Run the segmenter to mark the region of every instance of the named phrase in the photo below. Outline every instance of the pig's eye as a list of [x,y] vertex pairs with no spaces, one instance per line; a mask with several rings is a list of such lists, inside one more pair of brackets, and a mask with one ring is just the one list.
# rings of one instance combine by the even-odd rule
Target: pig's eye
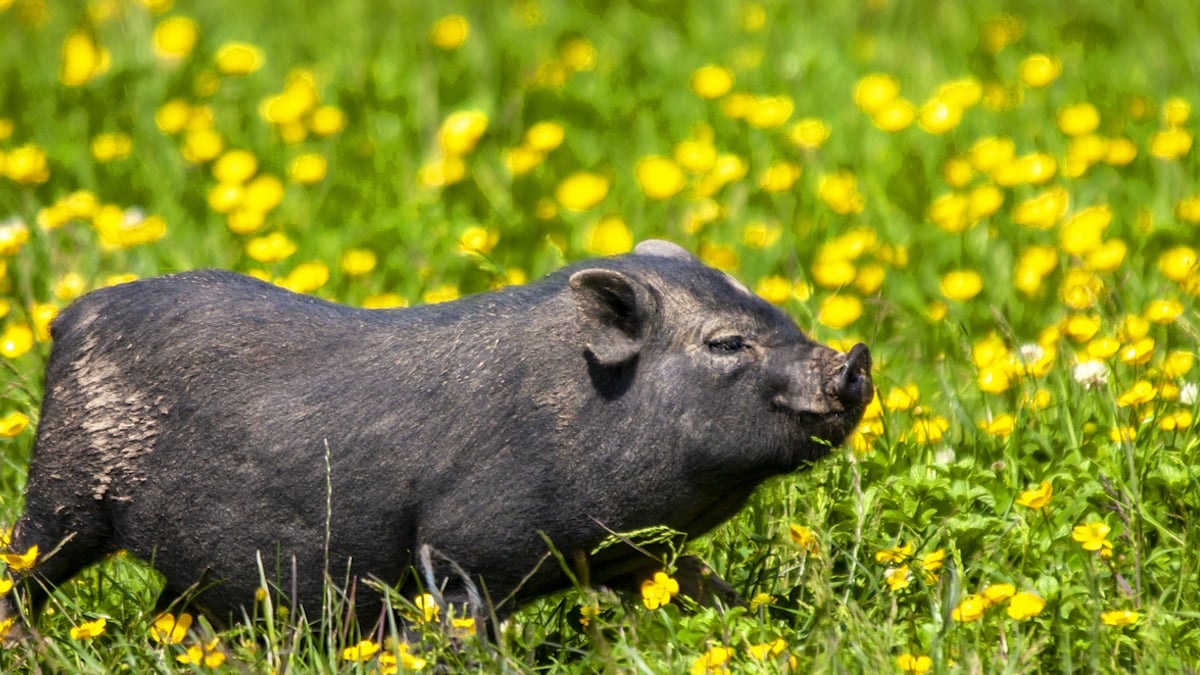
[[736,335],[708,340],[707,345],[709,350],[718,353],[729,354],[741,351],[745,349],[749,346],[744,337]]

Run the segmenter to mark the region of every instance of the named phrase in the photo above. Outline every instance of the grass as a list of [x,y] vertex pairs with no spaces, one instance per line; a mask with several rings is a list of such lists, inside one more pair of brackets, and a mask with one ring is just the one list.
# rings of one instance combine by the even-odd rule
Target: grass
[[[1200,64],[1196,10],[1183,1],[1050,6],[1045,3],[664,3],[450,3],[436,12],[422,3],[208,3],[0,0],[0,247],[4,268],[0,348],[8,373],[0,404],[0,520],[16,520],[40,394],[48,318],[80,293],[117,280],[207,266],[233,268],[345,303],[379,306],[437,301],[537,277],[569,260],[624,251],[642,237],[669,237],[733,273],[830,344],[870,343],[880,401],[850,446],[809,472],[768,483],[737,518],[692,546],[755,605],[752,610],[684,610],[677,601],[652,612],[633,599],[579,590],[520,611],[493,645],[469,637],[458,646],[429,625],[411,653],[453,671],[757,671],[1182,672],[1200,663],[1197,395],[1200,173],[1192,141]],[[149,640],[158,581],[145,565],[118,558],[90,570],[58,592],[40,627],[46,639],[0,650],[0,669],[103,672],[207,670],[366,672],[390,668],[379,656],[344,658],[359,638],[331,618],[308,629],[276,613],[219,635],[210,665],[177,663],[200,638],[178,645]],[[74,640],[69,630],[104,617],[102,634]]]

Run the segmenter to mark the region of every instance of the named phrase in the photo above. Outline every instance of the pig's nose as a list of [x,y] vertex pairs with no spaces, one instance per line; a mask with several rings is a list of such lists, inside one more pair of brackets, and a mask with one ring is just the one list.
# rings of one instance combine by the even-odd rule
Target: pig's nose
[[836,387],[836,395],[843,403],[853,405],[866,405],[873,399],[873,386],[870,373],[872,365],[872,360],[869,349],[865,344],[858,343],[847,354],[845,362],[839,369]]

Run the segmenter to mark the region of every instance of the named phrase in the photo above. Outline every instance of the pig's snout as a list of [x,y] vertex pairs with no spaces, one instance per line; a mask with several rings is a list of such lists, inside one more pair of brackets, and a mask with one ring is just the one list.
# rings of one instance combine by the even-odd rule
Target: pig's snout
[[859,406],[865,407],[872,400],[874,391],[871,376],[872,359],[868,347],[864,344],[858,343],[846,354],[845,361],[835,372],[835,379],[832,393],[845,404],[852,407]]
[[821,346],[814,352],[809,352],[798,358],[786,353],[785,358],[791,357],[779,370],[784,376],[776,381],[771,401],[777,408],[798,413],[821,415],[840,413],[850,410],[862,410],[873,398],[873,386],[870,373],[872,361],[868,347],[860,343],[846,353],[839,353]]

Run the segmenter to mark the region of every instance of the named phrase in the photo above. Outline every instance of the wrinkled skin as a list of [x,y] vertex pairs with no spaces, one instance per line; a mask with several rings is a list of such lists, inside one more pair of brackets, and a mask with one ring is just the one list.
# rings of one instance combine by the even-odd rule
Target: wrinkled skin
[[[695,537],[732,516],[762,480],[801,468],[844,440],[871,398],[870,355],[863,345],[844,355],[810,341],[786,315],[672,244],[650,240],[630,255],[575,264],[532,284],[418,308],[377,312],[336,305],[223,271],[200,271],[130,283],[88,294],[56,319],[41,417],[29,471],[24,514],[15,527],[11,549],[51,551],[32,570],[31,607],[44,601],[42,586],[54,586],[119,548],[152,563],[166,578],[162,606],[183,596],[219,623],[240,618],[260,587],[258,556],[269,579],[317,616],[326,568],[335,582],[376,578],[409,594],[435,583],[450,602],[473,599],[503,618],[523,602],[565,588],[570,582],[548,551],[548,540],[595,585],[632,579],[659,564],[628,545],[592,550],[607,535],[661,524]],[[355,591],[358,618],[370,626],[380,615],[380,594],[359,583]],[[0,616],[14,611],[5,599]]]

